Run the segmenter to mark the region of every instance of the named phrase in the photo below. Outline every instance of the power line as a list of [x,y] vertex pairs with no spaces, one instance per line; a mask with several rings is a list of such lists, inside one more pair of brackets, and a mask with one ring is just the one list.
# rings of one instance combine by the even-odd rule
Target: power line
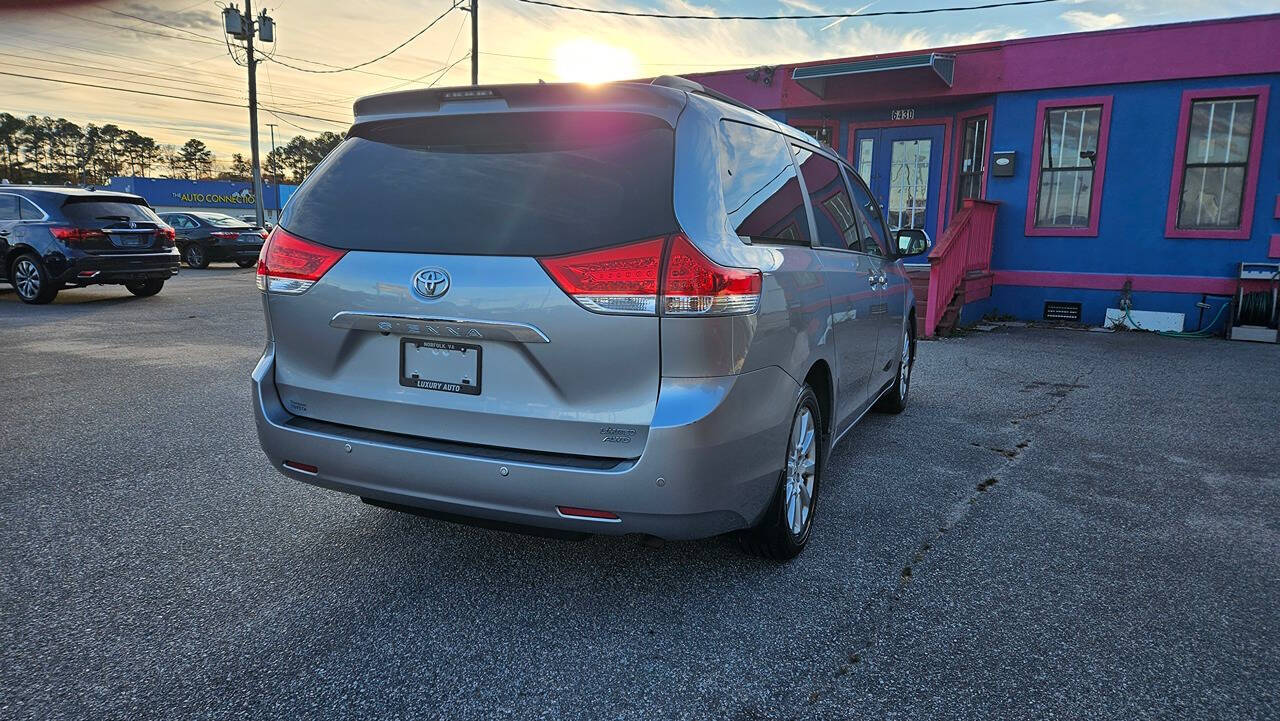
[[889,16],[933,14],[1040,4],[1064,1],[1062,0],[1018,0],[970,6],[933,8],[912,10],[889,10],[872,12],[826,13],[791,15],[717,15],[671,14],[617,10],[566,5],[545,0],[515,0],[518,2],[564,10],[595,14],[645,18],[692,20],[796,20],[823,19],[858,18]]
[[[163,75],[135,70],[123,70],[89,64],[77,63],[53,59],[33,59],[28,56],[0,51],[0,56],[17,58],[30,62],[61,65],[119,75],[127,75],[127,79],[52,68],[37,67],[0,59],[0,65],[10,65],[26,70],[61,73],[105,80],[117,81],[127,80],[136,84],[168,90],[185,91],[195,86],[213,89],[202,91],[210,95],[240,99],[239,95],[228,96],[214,91],[228,89],[225,85],[221,85],[189,79]],[[288,107],[322,104],[344,109],[348,108],[348,104],[331,100],[308,100],[294,95],[282,95],[278,97],[288,102],[282,104],[273,94],[273,101],[277,106]],[[169,83],[178,83],[182,87],[176,87],[145,82],[137,78],[165,81]]]
[[[197,37],[188,37],[155,32],[128,26],[110,23],[69,13],[57,11],[61,14],[85,22],[158,37],[195,43],[223,45],[226,41],[191,33]],[[270,56],[262,56],[277,63],[293,69],[305,72],[320,72],[280,62],[276,56],[300,62],[306,62],[325,67],[336,68],[340,67],[331,64],[288,55],[281,53],[274,53]],[[407,80],[404,77],[360,69],[361,66],[355,66],[354,72],[396,80]]]
[[[35,76],[4,71],[0,71],[0,75],[56,83],[150,96],[196,102],[227,107],[246,108],[248,104],[239,104],[207,99],[173,95],[162,93],[94,84],[68,80]],[[273,109],[275,113],[291,116],[328,122],[340,125],[349,125],[349,122],[311,115],[286,111],[279,109]]]
[[209,37],[193,31],[171,25],[152,19],[108,8],[101,8],[109,12],[118,15],[142,21],[148,23],[158,25],[162,27],[191,35],[199,38],[208,39],[213,39]]
[[442,70],[440,75],[427,86],[428,88],[433,87],[442,79],[447,75],[448,71],[452,70],[454,67],[470,57],[470,53],[467,53]]
[[[729,69],[743,67],[744,63],[740,61],[734,62],[710,63],[691,63],[665,62],[661,63],[643,62],[638,61],[636,64],[643,67],[712,67]],[[481,51],[481,55],[518,59],[557,62],[557,58],[542,56],[537,56]]]
[[407,39],[387,52],[370,60],[351,66],[320,70],[303,68],[278,61],[269,56],[264,56],[264,58],[298,71],[320,74],[326,74],[352,71],[385,59],[425,33],[433,27],[449,13],[458,8],[462,2],[458,0],[453,0],[449,8]]

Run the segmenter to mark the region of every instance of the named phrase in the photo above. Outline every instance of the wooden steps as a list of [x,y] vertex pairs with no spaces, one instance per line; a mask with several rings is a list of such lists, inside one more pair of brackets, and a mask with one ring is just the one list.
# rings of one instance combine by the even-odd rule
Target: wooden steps
[[[960,312],[964,304],[991,297],[993,274],[988,271],[969,271],[964,277],[955,295],[947,305],[938,325],[936,335],[943,336],[950,335],[958,323]],[[924,337],[923,325],[926,315],[929,290],[929,268],[907,268],[907,275],[914,291],[917,323],[917,337]]]

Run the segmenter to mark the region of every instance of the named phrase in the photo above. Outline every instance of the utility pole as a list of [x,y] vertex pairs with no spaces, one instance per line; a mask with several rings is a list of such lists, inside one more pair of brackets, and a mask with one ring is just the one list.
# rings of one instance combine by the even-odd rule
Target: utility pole
[[479,61],[478,7],[479,0],[470,0],[470,9],[472,17],[471,32],[472,38],[471,61],[471,83],[473,86],[478,85]]
[[223,9],[225,31],[233,37],[246,43],[248,78],[248,98],[250,125],[250,137],[255,206],[256,223],[260,227],[264,225],[264,214],[257,117],[256,58],[254,51],[254,39],[257,34],[262,42],[274,42],[274,21],[263,10],[258,18],[254,17],[251,4],[252,0],[245,0],[245,13],[243,17],[235,4]]
[[281,209],[280,206],[280,185],[281,179],[276,166],[279,158],[275,155],[276,151],[274,133],[277,123],[268,123],[267,125],[270,129],[270,134],[271,152],[267,159],[275,158],[272,167],[273,172],[272,177],[275,189],[275,209],[277,214],[275,223],[278,223]]

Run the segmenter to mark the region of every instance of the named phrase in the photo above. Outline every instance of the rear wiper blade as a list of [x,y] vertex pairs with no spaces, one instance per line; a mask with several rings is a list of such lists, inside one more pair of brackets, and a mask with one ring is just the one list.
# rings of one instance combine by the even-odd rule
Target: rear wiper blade
[[96,216],[95,219],[102,220],[114,220],[127,221],[131,220],[130,216],[124,215],[105,215],[103,216]]

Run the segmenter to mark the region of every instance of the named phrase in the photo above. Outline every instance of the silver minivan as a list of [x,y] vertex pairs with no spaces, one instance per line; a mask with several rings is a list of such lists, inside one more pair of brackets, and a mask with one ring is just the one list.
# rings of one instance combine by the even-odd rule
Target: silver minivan
[[899,413],[906,403],[915,348],[914,297],[896,257],[920,252],[920,238],[892,238],[878,205],[850,166],[810,137],[694,82],[668,76],[650,83],[516,85],[403,91],[359,99],[350,133],[294,194],[262,252],[256,273],[267,319],[267,347],[253,374],[253,400],[260,443],[273,465],[290,478],[358,495],[368,503],[458,520],[571,533],[643,534],[680,540],[738,531],[748,551],[782,560],[799,554],[809,537],[829,450],[870,408]]

